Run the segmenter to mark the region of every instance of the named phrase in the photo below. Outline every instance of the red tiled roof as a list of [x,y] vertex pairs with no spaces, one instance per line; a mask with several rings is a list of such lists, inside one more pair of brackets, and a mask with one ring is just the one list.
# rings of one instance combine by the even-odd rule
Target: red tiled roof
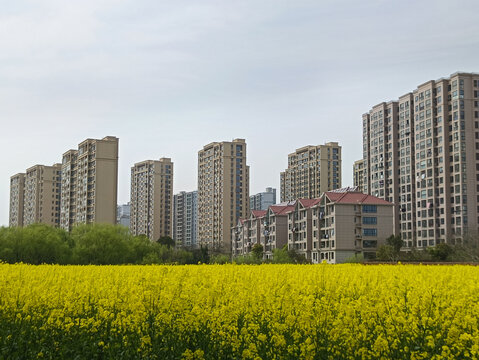
[[304,208],[308,208],[320,202],[321,198],[316,198],[314,199],[298,199],[298,201]]
[[265,210],[252,210],[251,212],[254,217],[261,217],[265,215],[267,211]]
[[386,205],[393,205],[392,203],[374,196],[366,194],[359,192],[325,192],[324,194],[333,202],[337,203],[348,204],[365,204]]
[[272,205],[269,207],[271,210],[275,215],[279,215],[284,214],[292,210],[294,210],[294,205],[288,205],[284,206],[280,205]]

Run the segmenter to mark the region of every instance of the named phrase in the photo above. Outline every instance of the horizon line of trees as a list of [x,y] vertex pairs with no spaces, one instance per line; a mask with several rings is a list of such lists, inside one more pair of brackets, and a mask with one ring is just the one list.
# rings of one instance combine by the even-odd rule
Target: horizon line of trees
[[403,248],[404,243],[400,235],[392,235],[386,239],[385,243],[379,246],[377,250],[376,259],[382,261],[388,261],[395,262],[399,261],[408,262],[408,261],[415,262],[475,262],[479,262],[479,243],[477,237],[473,236],[465,237],[461,243],[452,245],[448,243],[442,242],[425,249],[408,248],[407,250]]
[[77,225],[69,232],[49,225],[37,223],[24,227],[0,227],[0,262],[11,263],[17,263],[21,262],[31,264],[92,265],[148,264],[190,264],[209,263],[208,249],[204,248],[194,249],[176,249],[174,240],[169,237],[162,237],[156,241],[152,241],[145,235],[133,236],[127,227],[121,225],[101,224]]
[[[71,232],[45,224],[34,224],[24,227],[0,227],[0,262],[11,263],[81,265],[164,264],[232,263],[241,264],[281,263],[309,263],[305,258],[293,250],[288,250],[287,246],[274,250],[273,259],[263,259],[263,248],[261,244],[255,244],[249,254],[232,259],[230,254],[225,254],[206,247],[192,248],[180,248],[175,246],[175,241],[170,237],[166,236],[152,242],[146,235],[133,236],[127,227],[120,225],[101,224],[79,225],[74,227]],[[479,239],[470,239],[459,245],[451,245],[443,242],[425,250],[412,249],[404,253],[402,238],[392,235],[378,248],[376,260],[383,261],[432,261],[479,262]],[[346,262],[365,262],[360,255],[347,260]]]
[[[45,224],[38,223],[22,227],[0,227],[0,262],[11,263],[77,265],[81,265],[164,264],[182,264],[215,263],[220,264],[232,262],[231,256],[213,251],[207,247],[191,248],[181,248],[175,246],[175,242],[170,236],[164,236],[153,242],[145,235],[132,235],[127,227],[122,225],[100,224],[76,225],[70,233],[62,229]],[[304,258],[285,248],[276,250],[274,256],[275,260],[266,262],[285,263],[299,263],[304,262]],[[250,255],[232,260],[238,264],[258,264],[265,262],[262,258],[263,249],[256,246]]]

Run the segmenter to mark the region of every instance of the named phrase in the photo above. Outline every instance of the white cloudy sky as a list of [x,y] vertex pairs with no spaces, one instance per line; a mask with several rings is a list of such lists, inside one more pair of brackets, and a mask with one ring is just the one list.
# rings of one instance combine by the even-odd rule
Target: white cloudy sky
[[287,154],[304,145],[338,140],[343,147],[343,186],[352,184],[352,161],[361,158],[361,115],[379,102],[394,99],[425,81],[447,76],[457,71],[479,72],[479,0],[386,1],[326,0],[317,1],[217,0],[188,1],[106,0],[67,1],[63,0],[0,0],[0,154],[0,224],[8,225],[9,177],[35,164],[50,164],[61,161],[61,154],[85,139],[112,135],[120,137],[119,203],[129,200],[129,167],[136,162],[170,156],[175,164],[175,191],[196,189],[197,151],[209,142],[245,138],[248,146],[248,162],[251,168],[251,192],[256,193],[268,186],[279,187],[279,173],[287,166]]

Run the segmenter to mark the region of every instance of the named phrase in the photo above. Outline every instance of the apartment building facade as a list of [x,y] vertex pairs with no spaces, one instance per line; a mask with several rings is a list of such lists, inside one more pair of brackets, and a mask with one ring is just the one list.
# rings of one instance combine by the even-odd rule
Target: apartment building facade
[[24,200],[25,174],[26,173],[19,173],[10,177],[10,193],[9,216],[9,227],[23,227]]
[[249,227],[247,223],[247,219],[239,218],[236,225],[230,230],[232,231],[231,236],[232,242],[231,246],[232,252],[232,256],[233,258],[246,255],[250,250],[247,246],[248,238],[247,234],[249,230]]
[[267,211],[261,223],[260,233],[261,235],[260,242],[263,246],[264,252],[264,259],[273,259],[275,249],[282,249],[288,242],[287,234],[288,224],[288,215],[295,207],[295,202],[286,203],[270,206]]
[[312,214],[312,207],[320,201],[319,197],[314,199],[298,199],[295,204],[293,210],[288,213],[288,249],[293,250],[304,256],[307,260],[312,261],[313,239],[313,231],[312,227],[313,223]]
[[449,77],[423,83],[411,92],[399,97],[398,101],[378,104],[363,116],[363,144],[364,180],[368,193],[380,197],[396,204],[394,215],[396,233],[400,234],[405,244],[405,248],[423,248],[444,242],[455,243],[462,242],[465,236],[472,235],[476,236],[478,232],[479,168],[479,74],[469,73],[454,73]]
[[78,174],[77,169],[78,150],[73,150],[73,149],[64,153],[62,159],[62,173],[61,196],[61,201],[60,224],[61,228],[67,231],[71,229],[76,220],[76,191],[78,186],[77,179]]
[[101,223],[116,224],[118,170],[118,151],[119,139],[110,135],[101,139],[86,139],[78,145],[78,150],[69,150],[62,155],[62,178],[61,227],[66,230],[70,230],[74,224],[82,224]]
[[198,153],[198,243],[224,253],[231,254],[232,234],[231,228],[238,223],[238,219],[247,217],[249,209],[249,168],[246,163],[246,143],[244,139],[235,139],[231,142],[214,142],[205,146]]
[[173,238],[175,241],[177,246],[188,247],[197,247],[198,217],[198,191],[186,192],[183,191],[178,194],[174,195],[173,206]]
[[26,170],[23,200],[23,226],[27,226],[36,223],[42,223],[57,227],[59,226],[60,220],[61,176],[61,164],[54,164],[53,166],[35,165]]
[[287,244],[288,226],[288,213],[294,209],[294,202],[282,204],[272,205],[266,210],[252,210],[248,219],[240,219],[235,227],[232,228],[232,241],[233,257],[246,255],[250,253],[252,248],[256,244],[260,244],[263,248],[263,259],[273,259],[274,249],[280,249]]
[[324,261],[331,263],[343,263],[354,255],[361,254],[367,259],[375,259],[377,248],[384,243],[387,238],[394,233],[393,214],[394,205],[386,200],[356,191],[345,190],[347,191],[337,191],[325,192],[321,198],[311,207],[312,227],[311,225],[313,243],[311,261],[317,263]]
[[162,158],[159,160],[148,160],[134,164],[131,170],[131,188],[130,211],[130,231],[135,235],[145,234],[151,241],[156,241],[163,236],[172,236],[173,175],[173,164],[170,158]]
[[336,142],[330,142],[323,145],[312,146],[310,145],[297,149],[295,152],[288,155],[288,167],[285,171],[280,173],[281,193],[281,202],[291,201],[301,198],[316,198],[326,191],[341,188],[342,171],[341,164],[341,146]]
[[249,200],[250,204],[250,210],[267,210],[269,206],[276,204],[276,189],[275,189],[271,187],[267,187],[265,191],[254,195],[251,195]]
[[250,253],[254,245],[260,243],[261,239],[261,224],[266,211],[264,210],[252,210],[248,218],[246,219],[239,218],[236,226],[232,228],[232,253],[233,257],[246,255]]

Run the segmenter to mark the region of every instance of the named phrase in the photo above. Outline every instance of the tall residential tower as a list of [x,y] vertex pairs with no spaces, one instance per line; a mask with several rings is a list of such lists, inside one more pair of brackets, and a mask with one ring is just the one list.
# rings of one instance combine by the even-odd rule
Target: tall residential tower
[[225,253],[231,253],[231,229],[237,222],[239,218],[246,218],[249,208],[249,168],[246,164],[246,143],[244,139],[236,139],[231,142],[214,142],[207,145],[198,152],[198,241],[200,245],[206,245]]
[[25,173],[18,173],[10,178],[10,196],[9,219],[9,227],[23,227],[24,198],[25,177]]
[[330,142],[323,145],[311,146],[312,145],[305,146],[288,155],[288,168],[280,174],[281,188],[281,202],[285,202],[295,200],[301,198],[319,198],[323,192],[335,189],[341,188],[341,146],[336,142]]
[[118,137],[108,136],[101,139],[86,139],[78,145],[78,150],[70,150],[64,153],[61,166],[62,176],[61,226],[64,230],[70,230],[74,224],[105,223],[116,224],[117,191],[118,175]]
[[177,246],[188,247],[197,247],[198,217],[198,191],[186,192],[183,191],[178,194],[174,195],[173,206],[173,237],[177,245]]
[[60,220],[60,205],[61,169],[61,164],[54,164],[53,166],[37,165],[33,166],[26,170],[24,193],[24,202],[23,225],[26,226],[35,223],[43,223],[58,227]]
[[471,73],[454,73],[449,77],[423,83],[411,92],[403,95],[398,100],[376,105],[367,113],[363,115],[363,139],[364,185],[369,193],[395,203],[395,230],[404,240],[406,248],[416,247],[422,248],[444,242],[456,243],[461,242],[466,234],[478,234],[479,158],[479,74]]
[[159,160],[148,160],[137,163],[131,168],[131,190],[130,213],[130,230],[135,235],[143,234],[149,237],[153,242],[164,236],[172,236],[172,207],[173,185],[173,164],[170,158],[162,158]]

